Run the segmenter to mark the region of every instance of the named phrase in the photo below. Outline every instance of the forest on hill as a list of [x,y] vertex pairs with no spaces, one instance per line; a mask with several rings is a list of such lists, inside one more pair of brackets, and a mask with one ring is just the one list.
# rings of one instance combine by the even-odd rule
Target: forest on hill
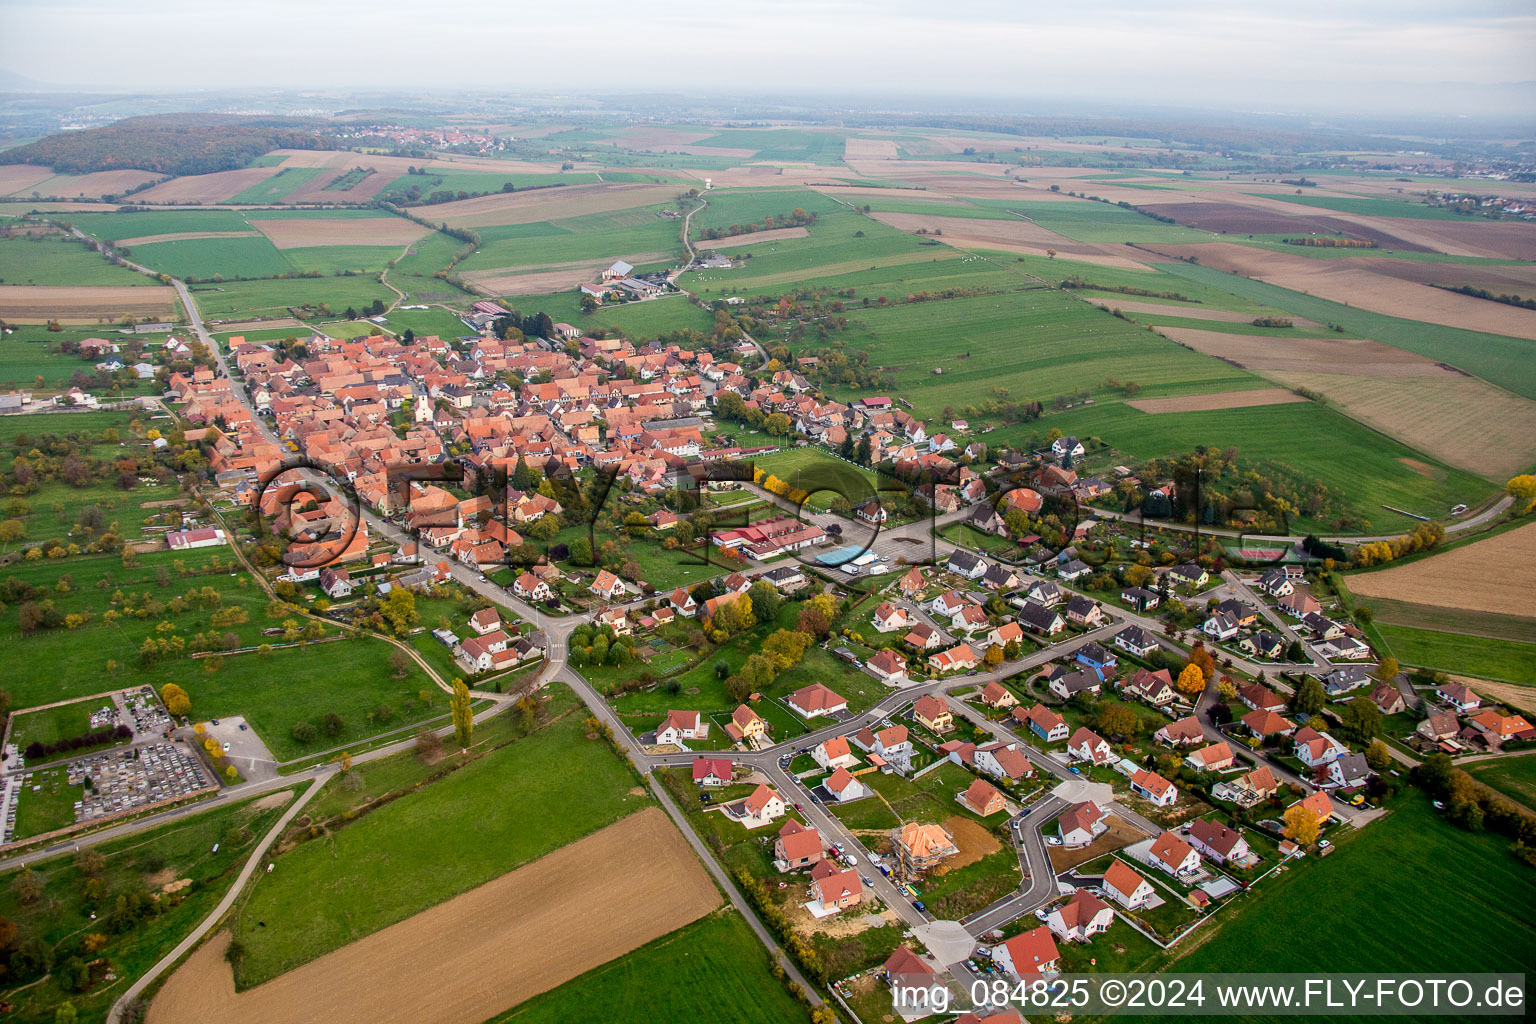
[[109,170],[137,169],[175,176],[209,173],[243,167],[256,157],[277,148],[336,149],[337,142],[315,135],[311,129],[320,122],[307,119],[183,114],[131,117],[103,127],[58,133],[5,152],[5,162],[44,165],[59,173],[86,173]]

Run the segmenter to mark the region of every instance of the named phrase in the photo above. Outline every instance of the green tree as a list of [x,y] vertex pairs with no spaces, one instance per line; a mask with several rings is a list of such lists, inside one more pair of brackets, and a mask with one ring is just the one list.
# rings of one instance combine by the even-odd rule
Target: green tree
[[1514,500],[1513,513],[1518,516],[1524,516],[1536,509],[1536,475],[1522,474],[1509,479],[1506,486],[1506,493]]
[[398,636],[403,635],[419,624],[420,616],[416,609],[415,594],[405,587],[393,587],[380,604],[380,614],[389,625],[392,632]]
[[1382,740],[1378,738],[1370,743],[1365,752],[1366,761],[1371,768],[1378,772],[1384,772],[1390,769],[1393,759],[1388,745]]
[[1339,714],[1341,726],[1349,737],[1360,743],[1368,742],[1380,733],[1382,716],[1378,707],[1368,696],[1358,696],[1346,704]]
[[1307,676],[1293,692],[1289,705],[1289,710],[1298,716],[1306,717],[1319,713],[1326,703],[1326,696],[1321,683],[1315,676]]
[[450,707],[456,742],[466,752],[472,741],[474,722],[470,691],[461,678],[454,678],[452,686],[452,693],[450,699]]
[[759,623],[769,623],[776,619],[782,606],[782,599],[772,584],[766,580],[760,579],[750,586],[748,594],[753,614]]

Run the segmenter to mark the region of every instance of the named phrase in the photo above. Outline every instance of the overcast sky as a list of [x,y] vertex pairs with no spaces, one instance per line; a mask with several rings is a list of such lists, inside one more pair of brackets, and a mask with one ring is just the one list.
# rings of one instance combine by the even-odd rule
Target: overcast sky
[[1341,102],[1380,83],[1510,83],[1536,80],[1536,4],[1529,0],[1107,0],[1084,4],[1022,0],[729,0],[671,8],[662,4],[575,5],[521,0],[261,0],[236,4],[226,0],[0,0],[0,67],[49,83],[114,83],[126,88],[382,85],[585,91],[617,88],[682,90],[699,93],[885,91],[1007,96],[1123,96],[1140,101],[1175,100],[1198,106],[1265,105],[1273,109],[1333,95]]

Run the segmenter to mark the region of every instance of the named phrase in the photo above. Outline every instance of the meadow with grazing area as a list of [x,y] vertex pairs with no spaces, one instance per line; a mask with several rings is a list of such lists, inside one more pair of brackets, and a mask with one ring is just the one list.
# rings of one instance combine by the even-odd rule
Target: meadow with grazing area
[[[1210,927],[1214,933],[1175,948],[1169,968],[1182,972],[1309,971],[1323,961],[1338,972],[1522,971],[1536,953],[1536,887],[1529,885],[1528,868],[1509,853],[1509,839],[1487,832],[1468,832],[1443,821],[1423,795],[1412,789],[1393,803],[1391,812],[1367,827],[1334,837],[1338,850],[1325,860],[1306,862],[1239,897]],[[1310,924],[1324,906],[1349,927],[1314,929]],[[1433,926],[1425,924],[1425,900],[1437,904]],[[1293,937],[1306,931],[1310,941],[1298,944]],[[1458,892],[1456,899],[1441,900],[1440,893]],[[1465,886],[1467,878],[1477,878],[1477,886]],[[1247,1018],[1280,1021],[1285,1017]]]
[[77,239],[58,234],[36,234],[0,238],[0,285],[95,286],[153,286],[153,280],[128,268],[113,264],[90,246]]
[[1385,644],[1387,652],[1404,665],[1536,687],[1536,643],[1525,643],[1449,631],[1422,629],[1382,622],[1373,627]]
[[[258,985],[531,862],[649,804],[644,795],[630,795],[637,780],[601,740],[587,738],[572,694],[557,685],[544,705],[545,724],[527,737],[485,753],[430,785],[413,790],[351,822],[298,845],[278,858],[278,869],[258,881],[236,913],[234,930],[245,951],[238,975],[242,987]],[[581,800],[570,799],[572,779],[581,779]],[[327,898],[317,903],[311,895],[324,892]],[[376,898],[387,888],[390,900]]]
[[[400,1018],[430,1024],[451,1024],[488,1017],[702,917],[719,905],[720,894],[680,833],[661,810],[653,805],[438,905],[238,994],[227,958],[228,933],[195,954],[159,991],[147,1019],[154,1024],[191,1024],[215,1017],[301,1024],[320,1015],[335,1022]],[[454,970],[422,975],[417,968],[453,936]],[[601,919],[601,928],[571,928],[571,923]],[[365,828],[379,811],[338,833]],[[427,789],[450,787],[456,775]],[[473,986],[458,983],[465,975],[477,978]],[[250,952],[237,956],[244,967]]]
[[[1475,505],[1492,496],[1496,489],[1490,482],[1460,470],[1426,463],[1420,454],[1325,407],[1310,402],[1168,415],[1148,415],[1121,403],[1105,402],[1045,416],[1038,423],[1001,429],[988,436],[993,443],[1016,442],[1054,427],[1074,436],[1096,436],[1132,458],[1156,458],[1192,452],[1197,445],[1237,448],[1242,458],[1286,466],[1336,492],[1357,528],[1367,533],[1411,530],[1420,521],[1389,511],[1385,505],[1428,516],[1444,516],[1454,504]],[[1291,521],[1293,529],[1309,527],[1303,519]]]
[[488,1024],[562,1024],[584,1016],[610,1024],[650,1024],[662,1013],[684,1019],[800,1021],[807,1013],[769,972],[762,946],[739,913],[727,908],[590,971],[499,1016]]

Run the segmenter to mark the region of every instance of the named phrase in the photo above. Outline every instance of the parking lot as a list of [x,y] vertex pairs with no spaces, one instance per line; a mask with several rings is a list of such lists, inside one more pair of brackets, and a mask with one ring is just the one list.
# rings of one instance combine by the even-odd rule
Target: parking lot
[[269,780],[278,774],[277,763],[255,730],[251,728],[242,716],[231,716],[206,723],[206,734],[224,747],[226,757],[248,782],[259,782]]

